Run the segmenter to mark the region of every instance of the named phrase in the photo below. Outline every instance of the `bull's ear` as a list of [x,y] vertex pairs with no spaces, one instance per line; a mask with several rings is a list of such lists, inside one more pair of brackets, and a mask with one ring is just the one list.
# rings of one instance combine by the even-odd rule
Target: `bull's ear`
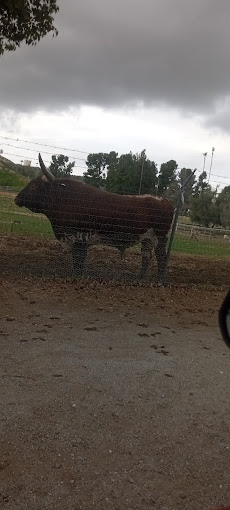
[[44,163],[40,154],[40,152],[38,157],[40,166],[40,167],[44,175],[47,179],[50,183],[51,182],[55,179],[51,172],[47,169]]

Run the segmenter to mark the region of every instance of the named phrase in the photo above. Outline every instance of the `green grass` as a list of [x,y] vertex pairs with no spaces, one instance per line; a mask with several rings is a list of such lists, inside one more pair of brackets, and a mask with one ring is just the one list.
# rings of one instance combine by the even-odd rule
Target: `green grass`
[[[17,207],[14,203],[14,194],[10,193],[0,192],[0,233],[12,233],[18,235],[33,236],[39,238],[53,238],[54,236],[50,223],[45,216],[31,213],[28,209]],[[177,233],[174,239],[172,249],[173,252],[197,255],[213,257],[214,258],[225,258],[230,257],[230,243],[222,239],[214,238],[205,238],[199,237],[198,240],[192,238],[188,235]]]
[[191,220],[190,217],[186,216],[181,216],[179,215],[178,219],[178,223],[185,224],[191,225],[189,224],[191,224]]
[[189,254],[198,255],[208,256],[216,258],[225,258],[230,257],[230,243],[224,241],[220,242],[219,238],[198,238],[198,241],[187,236],[180,234],[176,234],[173,243],[172,247],[172,251],[181,253],[185,253]]
[[27,184],[28,180],[27,178],[12,171],[12,170],[1,167],[0,170],[0,186],[7,186],[16,188],[21,189]]

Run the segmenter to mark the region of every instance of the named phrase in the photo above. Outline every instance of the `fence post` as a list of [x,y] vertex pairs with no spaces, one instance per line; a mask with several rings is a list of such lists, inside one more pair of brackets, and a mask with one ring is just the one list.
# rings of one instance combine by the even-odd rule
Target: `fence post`
[[189,181],[196,171],[196,168],[189,176],[186,181],[182,185],[179,191],[178,198],[178,202],[174,212],[174,216],[172,224],[171,235],[170,235],[168,247],[165,262],[164,269],[162,275],[161,283],[164,285],[166,280],[167,270],[168,265],[172,247],[173,242],[176,229],[177,225],[178,218],[181,207],[184,201],[184,191]]

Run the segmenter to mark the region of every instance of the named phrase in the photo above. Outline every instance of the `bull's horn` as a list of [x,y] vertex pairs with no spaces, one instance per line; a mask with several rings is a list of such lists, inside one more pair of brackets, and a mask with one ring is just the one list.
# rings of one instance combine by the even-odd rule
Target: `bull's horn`
[[52,182],[55,179],[53,175],[46,167],[44,163],[40,154],[40,152],[38,157],[40,166],[43,173],[48,180],[48,181]]

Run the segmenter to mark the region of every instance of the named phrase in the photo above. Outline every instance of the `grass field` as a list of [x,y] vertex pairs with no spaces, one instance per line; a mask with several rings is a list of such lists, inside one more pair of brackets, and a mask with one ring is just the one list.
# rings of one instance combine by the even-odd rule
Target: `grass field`
[[[0,192],[0,233],[8,233],[45,238],[55,238],[50,224],[45,216],[31,213],[28,209],[24,208],[19,209],[14,203],[14,194],[10,193]],[[230,243],[222,238],[220,239],[200,237],[196,240],[188,235],[177,233],[174,238],[172,250],[175,252],[180,253],[207,256],[220,259],[220,258],[224,259],[230,257]]]
[[198,238],[198,240],[193,239],[188,236],[180,234],[176,234],[173,243],[172,250],[175,252],[180,253],[197,255],[208,256],[216,258],[230,258],[230,243],[224,240],[217,239],[213,238]]
[[0,169],[0,185],[3,186],[7,186],[15,188],[20,190],[21,189],[28,183],[28,179],[24,176],[21,175],[9,168],[4,168],[1,164]]
[[186,216],[180,216],[179,214],[178,221],[179,223],[189,225],[191,224],[191,220],[190,217]]

